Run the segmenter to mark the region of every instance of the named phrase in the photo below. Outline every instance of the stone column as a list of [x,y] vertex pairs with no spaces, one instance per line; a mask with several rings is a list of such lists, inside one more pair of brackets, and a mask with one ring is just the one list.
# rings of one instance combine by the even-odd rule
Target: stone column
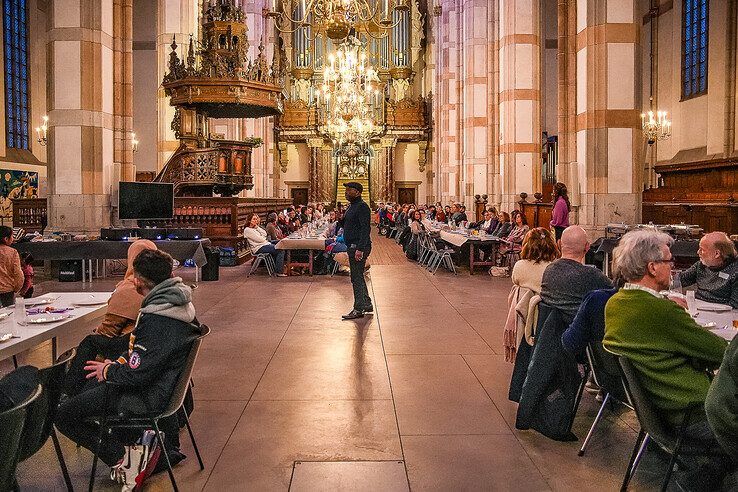
[[558,0],[558,51],[557,55],[558,75],[558,147],[557,180],[566,183],[568,188],[570,199],[573,205],[578,205],[578,190],[579,186],[578,175],[576,171],[576,110],[577,96],[576,90],[577,76],[577,31],[576,0]]
[[[190,35],[198,36],[198,10],[196,4],[190,0],[158,0],[157,58],[158,74],[158,80],[162,81],[167,71],[167,64],[173,37],[176,37],[178,47],[177,51],[180,59],[186,59],[186,52]],[[163,87],[159,87],[158,98],[158,139],[157,160],[158,170],[162,169],[169,158],[180,145],[171,127],[171,123],[174,117],[174,109],[169,103],[169,98],[165,95]]]
[[540,31],[539,6],[537,0],[513,0],[500,3],[499,46],[500,67],[499,86],[500,138],[500,166],[501,198],[503,210],[514,210],[520,192],[530,193],[541,190],[540,135]]
[[326,203],[330,203],[335,200],[336,170],[333,158],[333,148],[331,144],[326,144],[324,143],[321,149],[322,160],[321,161],[321,167],[319,173],[319,178],[322,182],[322,191],[317,200]]
[[309,177],[308,200],[309,203],[314,203],[321,200],[323,194],[323,183],[321,178],[322,162],[322,148],[324,143],[322,138],[312,138],[307,141],[311,154],[309,168]]
[[641,208],[640,177],[643,148],[640,121],[641,96],[636,76],[640,65],[640,24],[634,0],[577,0],[577,61],[576,146],[580,193],[579,224],[589,229],[600,229],[609,222],[633,223],[639,221]]
[[381,146],[384,153],[384,166],[383,171],[384,181],[383,185],[385,197],[385,201],[392,201],[396,199],[394,192],[395,191],[394,180],[394,160],[395,148],[397,143],[397,139],[393,137],[383,137],[381,140]]
[[113,69],[114,133],[114,162],[120,169],[120,181],[135,181],[135,169],[133,163],[132,139],[133,125],[133,70],[132,37],[133,31],[132,0],[113,0]]
[[54,230],[94,233],[111,222],[111,186],[118,177],[113,175],[114,129],[113,76],[114,71],[113,40],[113,0],[90,2],[86,0],[53,0],[50,5],[51,12],[47,30],[48,84],[47,104],[49,111],[48,173],[49,187],[49,225]]

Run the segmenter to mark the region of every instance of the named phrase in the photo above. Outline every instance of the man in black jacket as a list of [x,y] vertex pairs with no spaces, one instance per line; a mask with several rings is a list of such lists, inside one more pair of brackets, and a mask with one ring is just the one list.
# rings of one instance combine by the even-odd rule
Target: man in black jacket
[[[136,326],[131,334],[128,351],[114,361],[88,361],[85,367],[88,379],[96,379],[98,383],[89,385],[86,390],[64,401],[57,410],[56,427],[70,439],[91,450],[96,449],[99,457],[110,466],[115,465],[124,454],[124,445],[129,444],[114,434],[106,437],[97,450],[99,427],[91,420],[102,417],[106,391],[105,380],[116,384],[109,391],[108,415],[140,416],[155,415],[166,407],[188,356],[192,342],[198,334],[194,307],[191,302],[191,289],[178,277],[172,277],[172,258],[166,252],[147,250],[140,253],[134,261],[134,280],[138,292],[144,297]],[[171,422],[163,422],[161,428],[167,427],[167,445],[177,434],[176,418]]]
[[361,197],[363,186],[357,182],[349,182],[344,184],[345,188],[345,197],[350,203],[344,215],[344,240],[348,250],[350,273],[354,296],[354,305],[352,311],[342,316],[343,319],[351,319],[362,318],[364,314],[373,312],[373,308],[364,277],[364,272],[367,258],[371,251],[370,229],[371,223],[371,210]]

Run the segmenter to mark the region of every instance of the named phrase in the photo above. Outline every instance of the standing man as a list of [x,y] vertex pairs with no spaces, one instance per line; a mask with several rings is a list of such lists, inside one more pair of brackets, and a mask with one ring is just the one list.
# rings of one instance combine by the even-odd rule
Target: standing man
[[348,250],[350,273],[354,296],[354,305],[352,311],[341,317],[346,320],[361,318],[367,313],[373,312],[373,308],[364,277],[366,260],[371,251],[370,229],[371,211],[367,203],[362,200],[361,195],[363,191],[363,186],[357,182],[344,183],[346,200],[350,203],[344,214],[344,240]]

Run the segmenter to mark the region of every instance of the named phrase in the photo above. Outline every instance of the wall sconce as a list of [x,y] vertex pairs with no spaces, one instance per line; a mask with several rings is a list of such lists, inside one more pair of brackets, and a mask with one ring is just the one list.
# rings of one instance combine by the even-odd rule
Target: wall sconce
[[132,144],[132,152],[137,152],[138,148],[139,141],[136,138],[136,133],[132,133],[131,146]]
[[47,142],[47,135],[49,117],[45,115],[41,118],[43,118],[43,122],[41,126],[36,128],[37,137],[37,141],[41,146],[46,146]]

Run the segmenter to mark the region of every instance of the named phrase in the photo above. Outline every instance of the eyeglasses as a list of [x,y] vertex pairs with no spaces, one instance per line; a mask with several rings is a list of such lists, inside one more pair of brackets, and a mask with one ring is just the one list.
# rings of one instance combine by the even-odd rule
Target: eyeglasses
[[672,259],[668,259],[656,260],[652,262],[654,263],[668,263],[673,267],[675,263],[675,261],[672,257]]

